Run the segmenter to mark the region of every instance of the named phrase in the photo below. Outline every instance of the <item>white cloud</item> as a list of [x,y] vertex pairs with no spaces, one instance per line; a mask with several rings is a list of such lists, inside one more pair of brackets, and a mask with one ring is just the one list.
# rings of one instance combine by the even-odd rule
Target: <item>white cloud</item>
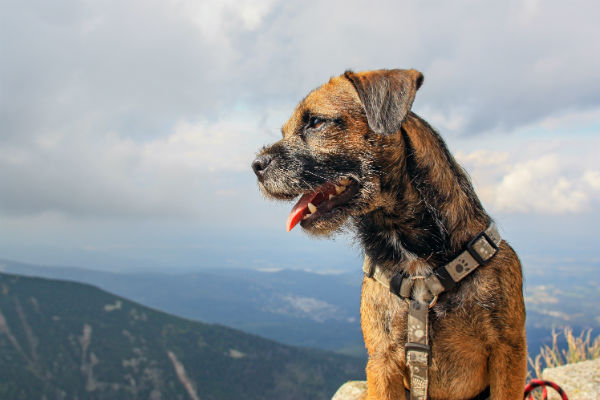
[[507,161],[509,157],[509,152],[504,152],[492,151],[485,149],[479,149],[481,150],[476,150],[467,154],[461,151],[457,152],[457,158],[463,162],[467,163],[472,164],[478,167],[485,167],[501,165]]
[[228,171],[244,171],[249,170],[249,166],[257,149],[255,136],[258,129],[258,123],[251,119],[243,121],[221,120],[210,123],[204,121],[194,124],[183,122],[176,125],[173,133],[166,137],[153,140],[140,145],[140,151],[143,158],[142,163],[157,170],[175,167],[188,168],[211,172]]
[[567,130],[571,132],[575,129],[580,129],[587,126],[592,126],[597,128],[600,123],[600,107],[591,108],[580,110],[569,110],[569,112],[558,113],[558,115],[551,115],[544,118],[536,124],[539,128],[550,131],[563,130]]
[[244,29],[250,31],[258,29],[266,16],[271,10],[276,0],[205,0],[201,1],[193,0],[172,0],[171,3],[175,9],[180,9],[182,18],[189,18],[202,33],[204,38],[215,41],[222,41],[232,26],[240,26]]
[[477,150],[469,153],[457,152],[457,160],[465,166],[473,178],[474,184],[483,202],[495,211],[506,213],[527,213],[551,215],[556,214],[583,213],[595,210],[600,203],[600,171],[586,168],[595,163],[596,151],[600,143],[596,138],[578,143],[579,151],[573,155],[569,150],[575,145],[562,140],[562,147],[568,151],[543,153],[532,151],[536,146],[535,142],[523,146],[511,154],[503,151]]
[[595,190],[600,190],[600,170],[590,170],[585,172],[583,176],[583,180],[592,188]]
[[420,108],[419,114],[426,117],[427,121],[438,130],[445,132],[460,132],[464,130],[467,124],[467,114],[468,112],[464,107],[459,109],[455,108],[445,109],[435,108],[428,106]]
[[511,1],[474,7],[471,1],[434,4],[423,2],[402,2],[332,1],[319,4],[318,11],[301,1],[199,0],[92,2],[66,1],[56,4],[9,1],[0,19],[3,34],[12,40],[3,42],[0,55],[2,93],[0,97],[0,140],[18,140],[83,121],[133,138],[162,134],[177,121],[215,118],[216,113],[229,112],[235,104],[246,103],[258,111],[284,103],[292,104],[330,76],[342,73],[347,68],[416,67],[425,73],[426,80],[416,99],[415,108],[449,131],[475,133],[503,128],[508,130],[567,111],[598,106],[600,55],[595,7],[591,2],[531,1]]
[[[7,40],[0,45],[0,182],[3,190],[0,211],[6,214],[33,214],[50,210],[79,215],[194,215],[199,212],[197,199],[208,193],[231,199],[246,196],[218,173],[245,174],[252,156],[261,144],[277,139],[277,131],[295,103],[311,89],[347,68],[414,67],[424,71],[427,82],[418,93],[414,109],[443,131],[476,134],[505,127],[512,132],[523,126],[566,130],[574,124],[598,124],[600,52],[594,39],[600,32],[591,3],[528,0],[475,6],[469,0],[450,3],[341,1],[323,2],[317,11],[300,1],[262,0],[228,0],[114,1],[82,2],[68,0],[58,3],[9,1],[0,17],[0,29]],[[550,212],[530,199],[532,186],[563,212],[581,211],[596,204],[591,190],[597,182],[594,164],[563,170],[563,158],[575,159],[553,147],[516,155],[510,150],[465,154],[465,162],[480,165],[473,175],[488,173],[481,195],[503,210],[530,210]],[[543,154],[556,155],[561,167],[553,170],[539,160]],[[479,135],[477,148],[485,148],[491,136]]]
[[509,212],[534,212],[548,214],[555,214],[581,212],[586,210],[590,199],[588,193],[578,187],[578,179],[572,180],[561,175],[560,164],[557,156],[553,154],[524,162],[514,164],[496,187],[492,201],[493,206],[500,211]]
[[254,136],[259,128],[258,121],[241,117],[236,119],[177,124],[167,136],[140,142],[114,134],[94,135],[88,134],[50,135],[26,146],[0,147],[0,184],[3,188],[3,195],[0,199],[0,212],[21,214],[40,213],[51,211],[81,215],[157,216],[164,215],[200,215],[205,207],[215,206],[214,197],[235,197],[237,191],[221,179],[228,174],[250,171],[250,163],[257,148]]

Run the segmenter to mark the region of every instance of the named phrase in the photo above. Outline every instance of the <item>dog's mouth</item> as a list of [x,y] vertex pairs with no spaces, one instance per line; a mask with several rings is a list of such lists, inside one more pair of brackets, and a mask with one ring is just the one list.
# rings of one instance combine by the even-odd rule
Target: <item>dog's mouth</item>
[[333,215],[336,211],[347,203],[358,191],[359,186],[357,181],[347,177],[345,177],[333,182],[328,182],[320,186],[313,191],[303,194],[291,211],[288,217],[286,227],[288,232],[301,222],[302,227],[306,223],[322,218],[327,218]]

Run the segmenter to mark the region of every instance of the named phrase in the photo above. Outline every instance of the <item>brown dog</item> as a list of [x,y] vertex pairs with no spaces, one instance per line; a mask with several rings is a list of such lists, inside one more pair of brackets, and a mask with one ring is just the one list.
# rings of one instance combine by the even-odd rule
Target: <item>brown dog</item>
[[[311,234],[327,235],[346,225],[354,228],[363,246],[368,261],[367,270],[377,269],[382,275],[410,279],[430,276],[462,254],[472,239],[478,237],[492,222],[479,201],[466,174],[448,151],[441,137],[422,119],[410,111],[416,93],[424,79],[417,70],[379,70],[357,73],[347,72],[316,89],[301,101],[282,130],[283,138],[260,152],[253,165],[262,192],[272,198],[290,200],[301,196],[288,218],[288,230],[298,223]],[[428,395],[430,399],[454,400],[487,397],[480,394],[489,388],[492,400],[522,399],[526,373],[525,315],[520,261],[507,242],[499,242],[498,250],[492,259],[440,294],[428,313],[430,345]],[[367,366],[368,399],[404,399],[411,382],[404,346],[407,341],[407,301],[367,274],[362,283],[361,322],[369,359]],[[415,284],[410,297],[429,302],[424,285]]]

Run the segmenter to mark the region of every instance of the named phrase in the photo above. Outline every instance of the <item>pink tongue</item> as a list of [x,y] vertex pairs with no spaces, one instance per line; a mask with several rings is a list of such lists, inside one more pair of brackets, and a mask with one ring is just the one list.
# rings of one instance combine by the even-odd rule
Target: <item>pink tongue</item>
[[311,193],[307,193],[301,196],[299,200],[293,208],[288,216],[286,226],[288,233],[292,229],[301,221],[305,214],[309,214],[308,205],[318,194],[318,192],[313,192]]

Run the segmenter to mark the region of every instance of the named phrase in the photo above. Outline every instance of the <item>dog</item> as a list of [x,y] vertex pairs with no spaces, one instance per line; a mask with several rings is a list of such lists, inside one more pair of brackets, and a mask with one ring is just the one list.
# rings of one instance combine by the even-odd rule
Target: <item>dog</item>
[[[312,91],[298,105],[282,129],[282,139],[260,150],[252,164],[261,192],[270,198],[288,201],[300,197],[287,218],[288,231],[298,224],[311,235],[328,236],[344,228],[355,232],[367,258],[361,298],[361,324],[368,353],[366,398],[372,400],[405,399],[411,388],[411,375],[406,355],[408,301],[371,276],[374,268],[382,275],[412,279],[430,277],[465,251],[474,238],[480,238],[493,221],[483,208],[466,173],[453,158],[440,135],[424,120],[410,110],[416,93],[423,83],[423,75],[415,70],[394,69],[357,72],[347,71]],[[516,253],[504,240],[496,246],[493,257],[433,300],[426,298],[427,290],[423,283],[413,285],[411,297],[429,303],[429,353],[427,398],[434,400],[482,399],[503,400],[522,400],[527,370],[527,354],[521,265]]]

